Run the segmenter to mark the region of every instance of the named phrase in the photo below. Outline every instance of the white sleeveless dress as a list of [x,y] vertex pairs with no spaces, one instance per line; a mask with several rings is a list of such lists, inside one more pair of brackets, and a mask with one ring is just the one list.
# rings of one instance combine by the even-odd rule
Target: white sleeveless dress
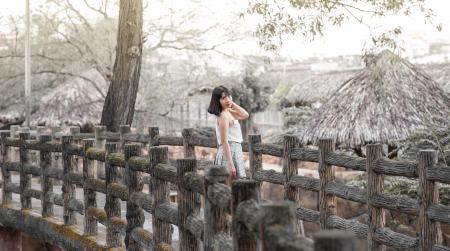
[[[228,142],[229,142],[232,160],[236,169],[236,174],[238,178],[245,178],[246,176],[244,161],[241,143],[243,142],[242,134],[239,122],[237,120],[233,120],[229,127],[228,134]],[[218,144],[218,149],[214,164],[223,166],[227,167],[227,160],[224,154],[218,126],[218,124],[216,121],[216,136]]]

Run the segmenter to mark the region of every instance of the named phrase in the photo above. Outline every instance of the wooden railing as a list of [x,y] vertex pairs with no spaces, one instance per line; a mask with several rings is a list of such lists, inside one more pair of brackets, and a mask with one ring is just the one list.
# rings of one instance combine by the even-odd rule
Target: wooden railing
[[[236,181],[233,185],[235,198],[232,204],[231,187],[225,183],[229,175],[223,167],[209,167],[204,177],[196,173],[198,162],[193,157],[177,160],[174,165],[169,164],[167,147],[156,146],[161,144],[184,146],[186,156],[194,155],[193,141],[206,146],[213,146],[214,142],[209,139],[191,137],[191,130],[186,130],[183,134],[184,138],[170,137],[159,137],[157,128],[149,128],[149,135],[131,134],[128,126],[122,126],[119,134],[105,132],[104,127],[95,127],[95,134],[80,134],[78,128],[71,128],[69,136],[53,132],[53,137],[40,131],[31,133],[25,128],[0,132],[3,177],[2,204],[0,212],[0,221],[4,225],[13,227],[68,250],[91,250],[122,247],[124,243],[128,250],[139,250],[143,248],[153,250],[171,250],[172,224],[179,227],[180,250],[197,250],[202,242],[205,250],[256,250],[256,243],[262,243],[264,250],[270,250],[287,247],[293,250],[304,250],[310,243],[297,237],[293,231],[293,221],[287,220],[295,217],[293,206],[285,203],[271,204],[259,204],[259,194],[257,182],[248,180]],[[240,200],[251,203],[253,212],[259,211],[259,221],[247,221],[253,217],[235,217],[233,212],[233,228],[238,229],[230,234],[229,219],[227,215],[231,212],[245,211],[245,205],[240,206]],[[102,246],[92,238],[99,234],[98,227],[99,223],[106,227],[106,245]],[[176,204],[169,201],[169,183],[177,184],[178,192]],[[63,207],[63,224],[57,224],[54,220],[54,205]],[[143,211],[151,212],[153,231],[144,230],[143,225],[145,220]],[[32,215],[32,197],[41,201],[41,216]],[[143,193],[143,174],[148,174],[151,179],[150,193]],[[104,208],[97,207],[96,193],[107,194]],[[53,191],[53,180],[63,180],[62,194],[58,194]],[[83,233],[79,233],[72,227],[78,224],[76,214],[83,215]],[[33,189],[30,184],[33,175],[41,178],[41,190]],[[62,168],[52,164],[52,154],[62,155]],[[20,195],[20,209],[13,208],[12,192]],[[20,173],[20,184],[12,183],[11,175],[14,171]],[[94,162],[104,163],[105,172],[95,172]],[[78,185],[83,188],[83,200],[76,198],[75,190]],[[39,152],[39,163],[32,163],[30,156],[33,151]],[[205,199],[204,218],[200,214],[200,195]],[[126,219],[121,218],[121,200],[126,202]],[[82,173],[76,172],[77,158],[83,159]],[[147,156],[140,156],[142,145],[149,145]],[[9,152],[15,148],[19,149],[19,161]],[[321,236],[332,242],[335,236]],[[273,219],[261,225],[262,219]],[[265,231],[259,231],[262,225]],[[318,247],[314,250],[325,250]],[[283,211],[282,215],[276,214]]]
[[[195,160],[195,146],[216,147],[216,138],[199,137],[193,129],[185,129],[182,137],[159,136],[158,128],[149,128],[147,134],[132,134],[128,126],[122,126],[119,133],[106,132],[103,127],[96,127],[94,134],[79,134],[79,129],[73,128],[70,135],[36,133],[35,140],[27,130],[17,133],[17,128],[0,133],[3,181],[2,208],[0,218],[3,224],[30,231],[48,241],[69,249],[103,247],[90,237],[83,238],[70,227],[76,224],[76,213],[84,215],[84,236],[97,236],[97,223],[105,225],[107,230],[105,247],[122,247],[122,234],[128,250],[140,250],[141,247],[158,250],[170,249],[173,224],[179,227],[180,250],[197,250],[201,241],[205,250],[255,250],[260,246],[265,250],[275,250],[290,244],[293,250],[303,250],[308,243],[296,236],[297,226],[292,218],[318,223],[322,230],[337,229],[349,231],[361,239],[368,239],[368,250],[383,250],[384,246],[410,250],[450,250],[441,244],[440,222],[450,223],[450,207],[439,203],[437,182],[450,184],[450,167],[435,165],[435,152],[430,150],[420,151],[417,162],[401,162],[383,158],[381,144],[367,145],[367,158],[352,157],[334,152],[334,142],[328,139],[320,139],[317,150],[301,147],[297,138],[292,136],[285,136],[283,146],[261,143],[260,135],[251,135],[243,145],[243,150],[249,152],[251,180],[241,180],[234,182],[232,187],[226,184],[227,174],[223,168],[208,167],[204,176],[197,174],[197,168],[212,163]],[[419,186],[419,199],[387,194],[383,191],[383,175],[391,175],[418,178]],[[420,230],[417,238],[394,232],[385,226],[385,209],[418,216]],[[336,197],[367,204],[369,217],[367,224],[341,218],[336,215]],[[367,190],[335,182],[333,165],[367,172]],[[285,203],[259,203],[260,185],[262,181],[284,185]],[[299,205],[299,188],[319,192],[319,211],[308,209]],[[297,166],[299,161],[317,162],[319,166],[319,179],[299,176]],[[269,155],[283,158],[283,171],[263,170],[262,155]],[[168,159],[168,148],[163,146],[184,146],[185,158],[173,162]],[[51,220],[53,213],[53,205],[63,206],[64,225],[59,225]],[[31,198],[40,199],[42,204],[42,217],[26,213],[31,207]],[[143,229],[144,217],[143,211],[151,212],[153,228],[152,232]],[[51,153],[61,153],[63,161],[62,169],[52,165]],[[169,183],[177,185],[177,204],[169,201]],[[11,208],[12,193],[20,194],[21,211]],[[96,192],[107,194],[105,208],[97,208]],[[36,190],[31,188],[31,176],[41,176],[42,190]],[[62,196],[53,192],[53,182],[56,178],[63,181]],[[148,175],[151,184],[149,193],[143,192],[143,174]],[[120,218],[120,200],[126,201],[127,219]],[[95,173],[94,161],[105,164],[104,178],[100,172]],[[39,166],[30,161],[30,151],[39,151]],[[8,153],[10,148],[19,148],[19,161],[15,161]],[[83,200],[77,199],[74,193],[76,186],[82,186],[84,191]],[[20,184],[11,183],[11,171],[20,172]],[[83,160],[83,173],[75,172],[77,157]],[[200,213],[200,196],[204,198],[204,218]],[[148,156],[141,156],[141,147],[148,147]],[[231,211],[232,226],[227,225]]]

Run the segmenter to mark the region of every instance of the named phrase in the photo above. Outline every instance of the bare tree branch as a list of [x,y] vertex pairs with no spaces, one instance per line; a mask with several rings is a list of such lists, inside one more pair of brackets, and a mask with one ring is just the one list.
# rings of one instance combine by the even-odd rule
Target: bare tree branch
[[[84,76],[78,74],[67,72],[58,71],[54,70],[42,70],[38,71],[32,72],[32,75],[45,74],[65,75],[66,76],[76,77],[84,80],[90,83],[99,93],[102,97],[103,98],[105,98],[105,94],[103,92],[94,81]],[[7,81],[15,78],[22,77],[25,75],[22,73],[10,76],[2,79],[5,81]]]
[[[100,14],[106,19],[108,19],[107,8],[108,0],[104,1],[106,2],[104,4],[102,0],[99,8],[96,8],[89,4],[87,0],[84,0],[85,5],[90,9],[95,12],[99,13]],[[104,6],[104,10],[102,10],[102,6]]]

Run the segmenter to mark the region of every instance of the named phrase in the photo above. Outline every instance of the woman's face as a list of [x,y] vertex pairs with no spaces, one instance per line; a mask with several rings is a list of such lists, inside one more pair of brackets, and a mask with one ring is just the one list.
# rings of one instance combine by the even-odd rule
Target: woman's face
[[231,96],[226,94],[227,93],[222,93],[222,97],[220,99],[220,103],[223,110],[224,110],[230,107],[231,106],[231,102],[232,100]]

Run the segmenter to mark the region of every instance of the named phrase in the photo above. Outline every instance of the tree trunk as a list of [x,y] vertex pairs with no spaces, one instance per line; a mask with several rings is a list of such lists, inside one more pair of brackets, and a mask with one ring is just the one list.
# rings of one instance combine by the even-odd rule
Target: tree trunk
[[245,119],[247,120],[242,120],[240,124],[241,125],[241,129],[244,142],[248,140],[248,135],[251,133],[253,133],[252,128],[251,128],[253,124],[253,117],[251,113],[249,117],[249,118]]
[[119,21],[115,64],[114,64],[112,81],[107,94],[102,112],[101,125],[105,125],[108,131],[118,131],[121,124],[131,124],[133,119],[136,98],[139,82],[141,66],[142,52],[142,36],[143,14],[142,0],[120,0]]

